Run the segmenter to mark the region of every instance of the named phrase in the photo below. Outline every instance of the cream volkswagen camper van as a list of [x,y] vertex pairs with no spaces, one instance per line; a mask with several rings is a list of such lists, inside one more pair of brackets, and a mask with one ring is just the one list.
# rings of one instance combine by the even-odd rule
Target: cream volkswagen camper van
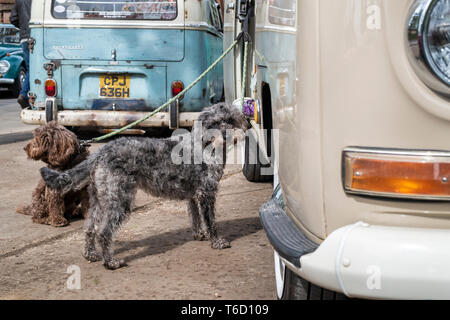
[[[246,96],[255,100],[255,117],[251,134],[247,140],[244,173],[250,181],[262,181],[273,176],[275,189],[273,198],[260,209],[261,221],[274,250],[277,296],[281,298],[322,299],[350,298],[425,299],[449,299],[450,293],[450,0],[255,0],[248,3],[252,15],[249,32],[252,39]],[[242,47],[225,62],[225,96],[229,102],[239,98],[242,75]],[[236,14],[241,1],[227,0],[225,4],[225,47],[241,30]],[[256,149],[251,147],[252,141],[258,141]]]

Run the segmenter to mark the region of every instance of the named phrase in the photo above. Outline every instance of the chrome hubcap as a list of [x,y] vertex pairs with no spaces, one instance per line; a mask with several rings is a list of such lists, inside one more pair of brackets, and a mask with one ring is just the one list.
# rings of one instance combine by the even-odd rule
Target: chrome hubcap
[[19,77],[20,83],[22,87],[23,84],[26,76],[25,72],[21,71]]
[[279,299],[281,299],[283,295],[285,280],[285,269],[286,267],[284,263],[280,258],[278,253],[274,250],[274,259],[275,273],[276,283],[277,295]]

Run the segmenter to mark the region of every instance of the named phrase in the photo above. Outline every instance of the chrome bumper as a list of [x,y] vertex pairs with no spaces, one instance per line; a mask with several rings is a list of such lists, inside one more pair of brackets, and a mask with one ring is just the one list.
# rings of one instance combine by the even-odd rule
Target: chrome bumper
[[[57,113],[57,122],[64,126],[69,126],[113,128],[119,128],[141,119],[147,115],[147,112],[119,111],[82,110],[64,110]],[[46,119],[45,110],[40,110],[24,109],[21,113],[22,122],[33,125],[42,125],[46,123]],[[159,112],[152,117],[139,124],[136,128],[165,127],[169,127],[169,113],[163,112]],[[199,112],[183,112],[179,114],[179,121],[180,127],[192,127],[200,114]]]
[[15,79],[14,81],[14,79],[4,78],[0,78],[0,84],[7,84],[9,85],[14,84]]

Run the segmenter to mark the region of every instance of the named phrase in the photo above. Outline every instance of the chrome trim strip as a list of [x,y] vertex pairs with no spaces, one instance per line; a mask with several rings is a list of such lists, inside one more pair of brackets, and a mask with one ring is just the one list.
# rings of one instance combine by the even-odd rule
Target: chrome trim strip
[[14,84],[14,81],[16,80],[12,79],[4,78],[0,78],[0,84]]
[[183,24],[144,24],[146,23],[138,24],[131,24],[133,23],[127,24],[108,24],[102,23],[104,24],[90,23],[57,23],[53,22],[51,23],[42,23],[30,24],[30,28],[37,28],[41,27],[50,28],[75,28],[73,27],[80,28],[107,28],[111,29],[118,28],[127,28],[148,29],[184,29],[185,25]]
[[201,30],[209,31],[211,30],[216,33],[221,33],[212,26],[205,23],[179,24],[162,25],[152,24],[114,24],[110,25],[100,24],[92,24],[94,23],[86,24],[53,23],[49,24],[38,23],[34,24],[30,24],[30,28],[43,28],[41,27],[50,28],[72,28],[76,25],[76,28],[98,28],[121,29],[131,28],[136,29],[173,29],[180,30],[178,29]]
[[389,156],[399,156],[410,157],[414,156],[421,157],[433,157],[448,158],[450,163],[450,151],[436,150],[395,149],[363,147],[348,147],[343,150],[342,155],[341,170],[342,182],[344,190],[347,194],[350,194],[362,196],[368,196],[380,198],[391,198],[409,200],[443,201],[450,201],[450,196],[438,196],[416,195],[411,195],[383,192],[372,192],[368,191],[351,189],[348,185],[348,174],[346,168],[346,154],[351,153],[369,154]]
[[280,33],[292,34],[296,34],[297,32],[296,28],[294,27],[283,27],[273,26],[258,24],[255,29],[256,32],[264,32],[264,31]]
[[[124,25],[108,25],[86,24],[82,25],[77,25],[77,28],[81,28],[104,29],[142,29],[173,30],[186,30],[203,31],[208,32],[216,36],[221,37],[224,35],[212,26],[208,25],[200,25],[196,24],[186,25]],[[30,25],[30,28],[71,28],[74,26],[67,24],[38,24],[34,25]]]
[[348,147],[343,150],[343,153],[368,153],[384,155],[408,156],[421,156],[442,157],[450,157],[450,151],[440,150],[403,149],[382,148],[364,147]]
[[412,200],[435,201],[450,201],[450,197],[438,196],[432,196],[410,195],[401,195],[393,193],[379,193],[363,191],[358,191],[347,189],[344,191],[348,194],[363,196],[367,196],[379,198],[392,198],[402,200]]

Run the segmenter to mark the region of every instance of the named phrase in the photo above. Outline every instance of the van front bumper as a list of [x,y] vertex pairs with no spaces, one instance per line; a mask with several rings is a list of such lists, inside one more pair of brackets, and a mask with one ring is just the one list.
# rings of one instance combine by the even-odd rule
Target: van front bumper
[[[291,229],[294,225],[298,233],[304,234],[284,212],[279,205],[274,212],[277,202],[273,199],[261,208],[260,216],[264,227],[271,243],[274,248],[288,267],[304,279],[318,286],[356,298],[383,299],[450,299],[450,230],[443,230],[396,227],[374,226],[361,222],[341,228],[333,232],[313,251],[313,245],[309,242],[305,242],[306,248],[302,254],[298,254],[300,242],[294,243],[291,236],[283,230]],[[286,247],[290,247],[290,251],[286,251]],[[290,228],[285,225],[291,223]],[[284,217],[279,215],[284,213]]]
[[0,78],[0,85],[10,85],[14,84],[15,79],[14,81],[14,79],[4,78]]
[[[148,112],[124,111],[87,110],[63,110],[58,112],[56,117],[58,123],[64,126],[85,127],[119,128],[141,119],[148,115]],[[45,110],[35,110],[28,108],[21,111],[21,118],[24,123],[34,125],[42,125],[46,123],[46,114]],[[152,117],[139,124],[136,128],[165,127],[169,127],[169,113],[165,112],[158,112]],[[192,127],[200,114],[199,112],[180,112],[179,117],[179,127]]]

